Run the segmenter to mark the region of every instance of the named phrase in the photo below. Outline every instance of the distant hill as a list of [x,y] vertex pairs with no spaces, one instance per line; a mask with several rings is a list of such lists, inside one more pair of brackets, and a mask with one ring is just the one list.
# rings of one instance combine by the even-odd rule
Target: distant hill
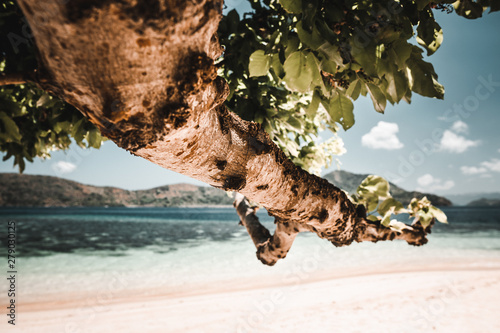
[[[180,184],[168,185],[146,190],[130,191],[114,187],[101,187],[86,185],[65,179],[49,176],[43,176],[8,173],[0,173],[0,206],[7,207],[14,207],[29,206],[33,207],[110,206],[123,206],[132,207],[136,206],[149,207],[192,206],[232,205],[232,200],[224,191],[210,187],[203,187],[187,184]],[[342,171],[336,171],[323,176],[337,186],[352,193],[366,176]],[[413,196],[420,198],[426,195],[436,206],[448,206],[452,203],[445,198],[434,195],[417,192],[408,192],[391,183],[391,190],[395,198],[407,204]]]
[[113,187],[101,187],[86,185],[56,177],[29,175],[9,173],[0,173],[0,206],[64,207],[77,206],[138,206],[153,207],[186,206],[231,205],[233,200],[228,197],[224,191],[210,187],[203,187],[187,184],[168,185],[146,190],[130,191]]
[[480,198],[482,199],[475,200],[467,204],[467,206],[476,207],[500,207],[500,199],[494,199]]
[[475,201],[483,199],[493,199],[500,200],[500,192],[486,192],[482,193],[471,193],[467,194],[451,195],[446,196],[452,201],[454,205],[461,205],[459,206],[468,205],[472,202]]
[[[407,191],[390,182],[390,191],[394,198],[406,205],[410,202],[413,197],[420,199],[425,196],[436,206],[451,206],[452,202],[446,198],[432,194],[413,191]],[[343,171],[334,171],[330,173],[323,176],[323,177],[336,186],[347,191],[351,194],[355,192],[360,183],[369,175],[365,174],[356,174]]]

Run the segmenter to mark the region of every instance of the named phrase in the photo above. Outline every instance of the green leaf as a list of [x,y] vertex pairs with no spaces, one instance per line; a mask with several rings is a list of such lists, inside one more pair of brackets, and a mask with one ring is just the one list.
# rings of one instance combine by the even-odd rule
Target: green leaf
[[373,196],[368,195],[365,200],[366,204],[366,211],[369,212],[373,212],[377,208],[379,201],[377,197],[372,195]]
[[88,147],[92,147],[98,149],[100,148],[102,141],[101,136],[99,132],[96,128],[92,129],[88,132],[87,140],[88,142]]
[[312,86],[319,87],[324,96],[328,96],[331,94],[330,93],[329,89],[325,86],[321,72],[320,66],[320,62],[312,52],[308,52],[306,56],[306,65],[311,69],[312,77]]
[[23,111],[21,105],[18,103],[8,100],[2,99],[2,104],[1,106],[2,110],[6,111],[6,112],[14,117],[23,115]]
[[386,97],[379,87],[371,83],[366,83],[366,88],[370,95],[375,109],[377,112],[384,113],[384,112],[386,105]]
[[279,0],[279,2],[286,11],[290,13],[298,14],[302,12],[302,0]]
[[[6,161],[12,157],[13,156],[13,152],[10,150],[9,149],[6,153],[6,154],[2,159],[2,161]],[[0,135],[2,134],[1,132]]]
[[390,223],[390,219],[392,214],[389,212],[386,214],[385,214],[381,221],[381,224],[386,227],[389,227]]
[[[84,119],[82,118],[74,124],[71,130],[71,134],[72,136],[75,140],[78,145],[82,145],[81,144],[86,132],[84,129]],[[52,131],[51,135],[54,134]]]
[[345,130],[347,130],[353,126],[355,121],[353,112],[354,106],[351,100],[342,93],[338,93],[334,98],[330,100],[328,111],[332,119],[337,119],[336,121],[340,123]]
[[288,38],[286,42],[285,53],[285,59],[288,59],[291,54],[297,51],[300,44],[300,39],[295,36],[291,36],[293,37]]
[[47,94],[45,94],[41,96],[36,103],[36,107],[40,107],[47,103],[51,100],[51,97]]
[[426,48],[428,56],[432,55],[439,48],[442,43],[443,39],[443,31],[439,24],[435,20],[431,10],[420,13],[420,20],[419,24],[417,28],[417,42]]
[[283,79],[286,83],[290,90],[300,92],[305,92],[309,91],[313,77],[312,69],[307,64],[307,60],[306,55],[302,52],[298,51],[291,54],[286,60],[283,66],[285,73],[285,75]]
[[275,55],[272,55],[270,66],[276,75],[281,79],[283,78],[285,74],[282,63],[281,62],[278,54],[273,54]]
[[437,82],[437,75],[434,70],[432,64],[424,61],[421,53],[423,51],[414,45],[413,51],[407,62],[411,75],[410,79],[411,90],[425,97],[433,97],[441,99],[444,99],[444,87]]
[[400,39],[402,33],[399,28],[395,28],[395,27],[389,25],[381,29],[376,36],[376,39],[377,43],[389,44],[394,42]]
[[228,12],[226,16],[224,16],[222,21],[221,24],[223,23],[227,24],[227,30],[233,32],[237,31],[237,27],[239,22],[239,17],[238,12],[234,9],[232,9],[232,10]]
[[20,173],[22,173],[25,169],[25,163],[23,158],[21,157],[19,157],[17,165],[18,165]]
[[313,27],[316,16],[316,13],[318,9],[319,1],[317,0],[307,0],[302,2],[302,11],[301,20],[303,24],[304,29],[310,32],[312,32]]
[[405,211],[405,210],[401,202],[398,201],[393,198],[386,198],[379,206],[377,212],[381,215],[383,216],[389,212],[391,213],[398,214]]
[[406,63],[410,56],[413,48],[411,44],[407,43],[406,41],[398,40],[392,44],[391,48],[387,51],[391,58],[393,62],[395,62],[399,70],[403,70],[407,68]]
[[264,50],[257,50],[251,54],[249,62],[249,73],[250,77],[264,76],[268,74],[270,65],[270,56],[265,54]]
[[343,61],[341,55],[340,55],[338,46],[333,45],[328,42],[326,42],[320,46],[318,50],[327,58],[322,61],[322,70],[323,70],[331,74],[335,74],[337,70],[336,67],[342,65]]
[[2,122],[4,130],[7,135],[8,139],[5,141],[10,142],[17,142],[21,141],[22,137],[19,131],[19,129],[17,125],[14,120],[11,119],[5,112],[1,111],[0,114],[0,121]]
[[351,97],[354,101],[355,100],[359,97],[361,90],[361,86],[362,84],[360,80],[359,79],[355,79],[357,80],[352,81],[349,86],[346,92],[346,95]]
[[[471,0],[459,0],[461,1],[456,1],[453,5],[457,14],[464,17],[468,19],[475,19],[481,17],[482,17],[483,10],[483,6],[480,4]],[[496,1],[492,1],[493,3]]]
[[417,214],[418,218],[418,220],[423,227],[425,228],[430,225],[430,224],[432,220],[433,216],[431,213],[423,211],[424,210],[419,210]]
[[380,221],[380,217],[373,215],[369,215],[368,214],[367,219],[371,221],[376,222]]
[[297,30],[297,33],[301,42],[310,48],[314,50],[318,50],[325,42],[325,41],[315,27],[313,27],[312,32],[309,32],[304,29],[302,25],[302,21],[299,21],[296,26]]
[[444,223],[448,223],[447,217],[445,213],[441,210],[433,206],[432,206],[430,207],[429,208],[429,213],[439,221],[439,222]]
[[356,44],[352,45],[351,53],[356,63],[358,63],[363,69],[365,73],[372,76],[376,76],[378,73],[376,63],[377,65],[377,50],[376,46],[371,43],[365,46],[356,45]]
[[392,73],[385,75],[388,82],[388,85],[386,90],[388,95],[390,96],[393,101],[398,102],[405,96],[406,92],[409,88],[408,81],[404,73],[394,68],[394,71]]
[[61,131],[68,132],[71,127],[71,123],[68,121],[65,121],[61,122],[57,122],[54,126],[54,128],[53,128],[56,133],[59,134]]
[[381,197],[385,198],[390,197],[389,190],[389,183],[383,178],[379,176],[373,175],[369,175],[364,179],[360,185],[357,190],[358,195],[362,195],[368,193],[370,193],[377,196],[377,197]]
[[312,98],[312,99],[306,110],[306,114],[310,116],[312,116],[316,114],[319,106],[320,100],[321,102],[321,97],[317,91],[314,91]]

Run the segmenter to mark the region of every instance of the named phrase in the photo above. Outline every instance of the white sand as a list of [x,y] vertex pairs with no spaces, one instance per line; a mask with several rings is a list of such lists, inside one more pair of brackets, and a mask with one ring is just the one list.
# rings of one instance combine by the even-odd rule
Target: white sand
[[6,324],[5,316],[0,324],[1,332],[181,332],[403,332],[500,332],[500,261],[492,260],[470,264],[446,263],[438,265],[410,265],[395,269],[352,269],[306,274],[298,272],[281,281],[244,280],[210,283],[205,287],[197,285],[190,292],[166,290],[121,291],[110,296],[103,294],[81,294],[53,296],[51,300],[27,302],[19,306],[16,329]]

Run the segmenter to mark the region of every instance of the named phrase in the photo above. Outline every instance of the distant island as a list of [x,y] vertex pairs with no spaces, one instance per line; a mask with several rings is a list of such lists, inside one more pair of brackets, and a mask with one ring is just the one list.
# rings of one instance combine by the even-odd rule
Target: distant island
[[452,201],[453,205],[462,206],[469,206],[484,205],[483,200],[500,200],[500,192],[475,192],[477,193],[455,194],[451,194],[446,196]]
[[500,207],[500,199],[494,199],[480,198],[482,199],[475,200],[466,205],[468,206],[481,207]]
[[87,185],[57,177],[4,173],[0,175],[0,206],[7,207],[107,207],[154,207],[232,205],[232,200],[224,191],[209,187],[202,187],[189,184],[180,184],[168,185],[146,190],[131,191],[113,187],[102,187]]
[[[396,185],[390,182],[390,192],[395,199],[406,205],[415,197],[419,199],[423,198],[425,196],[431,201],[434,206],[452,206],[452,202],[444,197],[428,193],[424,193],[416,191],[407,191]],[[323,177],[336,186],[352,194],[354,193],[359,185],[369,174],[356,174],[345,171],[334,171],[323,176]]]
[[[213,206],[232,205],[232,199],[224,191],[211,187],[196,186],[189,184],[181,184],[167,185],[145,190],[130,191],[114,187],[102,187],[87,185],[57,177],[8,173],[0,173],[0,207],[102,207],[106,206],[113,207],[172,207]],[[324,176],[328,180],[336,186],[353,193],[361,182],[367,175],[355,174],[343,171],[335,171]],[[407,205],[414,196],[420,198],[427,196],[435,206],[450,206],[451,202],[446,198],[427,193],[411,192],[406,191],[391,183],[391,192],[396,199]]]

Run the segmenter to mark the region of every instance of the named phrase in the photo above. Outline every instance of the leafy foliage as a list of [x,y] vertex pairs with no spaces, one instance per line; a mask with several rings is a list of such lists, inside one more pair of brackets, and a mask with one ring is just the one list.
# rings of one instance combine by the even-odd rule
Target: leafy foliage
[[58,99],[52,97],[31,84],[11,86],[3,87],[0,91],[0,150],[6,153],[3,158],[3,162],[14,157],[14,165],[18,166],[21,173],[25,167],[25,160],[32,162],[34,157],[46,158],[50,156],[50,150],[66,150],[71,143],[73,138],[75,143],[82,147],[90,147],[99,148],[103,140],[98,129],[85,118],[82,114],[72,107]]
[[[316,94],[310,89],[323,80],[319,72],[311,69],[318,66],[317,60],[312,53],[300,52],[299,47],[300,41],[296,35],[292,38],[287,38],[289,27],[287,27],[289,16],[276,1],[268,2],[251,1],[254,13],[241,19],[235,10],[230,11],[222,20],[219,29],[220,42],[226,50],[220,62],[221,68],[220,73],[228,82],[231,91],[225,105],[244,119],[258,122],[287,155],[298,165],[312,172],[319,173],[322,167],[331,163],[333,156],[345,152],[342,141],[336,137],[318,144],[318,134],[328,128],[335,133],[338,128],[327,109],[319,107],[321,102],[329,104],[328,100],[320,98],[321,94]],[[345,122],[346,126],[351,122],[350,101],[341,100],[342,103],[332,103],[331,109],[339,105],[345,107],[346,118]]]
[[[14,164],[19,167],[21,173],[25,167],[25,160],[32,162],[35,157],[45,158],[50,156],[50,150],[66,150],[72,142],[71,138],[80,146],[99,148],[103,140],[98,129],[85,118],[80,112],[70,105],[58,99],[52,97],[32,84],[0,86],[0,151],[4,152],[3,161],[14,158]],[[17,5],[12,1],[6,1],[0,5],[0,29],[7,32],[1,35],[0,43],[4,51],[0,56],[0,75],[12,73],[21,73],[33,71],[36,67],[33,45],[27,25]]]
[[[495,1],[486,0],[475,2],[471,0],[452,1],[448,0],[434,1],[423,0],[407,1],[380,0],[372,1],[342,0],[338,1],[316,0],[250,0],[253,12],[247,13],[241,19],[235,10],[230,11],[222,20],[219,30],[220,41],[226,50],[221,61],[221,74],[229,83],[231,92],[226,105],[243,118],[261,123],[273,139],[296,163],[308,169],[317,164],[325,165],[332,161],[321,154],[315,157],[304,153],[317,139],[318,133],[328,127],[335,133],[340,125],[345,131],[354,125],[353,102],[361,96],[370,96],[376,111],[383,113],[388,103],[411,102],[412,92],[424,96],[442,99],[445,92],[431,63],[425,61],[422,54],[425,49],[429,56],[438,50],[443,40],[443,31],[435,19],[433,10],[450,10],[454,7],[459,15],[469,18],[479,17],[487,6],[493,11],[498,10]],[[344,152],[340,139],[332,140],[331,151],[339,154]],[[412,44],[415,37],[418,45]]]
[[420,223],[424,228],[431,225],[433,218],[443,223],[447,223],[447,217],[441,210],[431,205],[431,202],[425,197],[420,200],[414,198],[405,209],[403,204],[391,196],[389,183],[383,178],[378,176],[370,175],[362,181],[355,194],[351,196],[351,200],[355,203],[365,206],[367,213],[367,219],[378,222],[385,226],[397,231],[401,231],[407,225],[392,218],[394,215],[403,214],[409,214],[413,219],[413,223]]
[[[253,12],[240,17],[235,10],[230,11],[222,20],[219,30],[220,41],[226,50],[221,60],[221,75],[229,81],[230,93],[226,105],[243,118],[261,123],[271,137],[295,163],[306,169],[318,172],[322,166],[328,165],[333,159],[323,151],[338,154],[344,153],[342,141],[334,136],[328,149],[321,149],[316,143],[319,132],[327,128],[336,133],[340,125],[346,131],[355,123],[353,102],[361,96],[369,96],[376,111],[383,113],[388,103],[411,102],[412,92],[427,97],[443,99],[444,91],[432,64],[424,60],[423,51],[429,56],[438,50],[443,40],[443,31],[435,19],[433,10],[444,10],[450,13],[454,7],[458,15],[470,18],[480,17],[487,7],[492,11],[499,10],[494,0],[471,1],[427,0],[402,1],[384,0],[365,1],[349,0],[330,1],[324,0],[250,0]],[[389,220],[393,214],[409,213],[426,226],[434,216],[443,222],[443,213],[431,205],[427,199],[413,201],[408,210],[390,196],[388,182],[379,177],[371,176],[362,183],[354,200],[366,206],[369,212],[375,211],[379,214],[369,216],[392,228],[401,228],[401,224]]]

